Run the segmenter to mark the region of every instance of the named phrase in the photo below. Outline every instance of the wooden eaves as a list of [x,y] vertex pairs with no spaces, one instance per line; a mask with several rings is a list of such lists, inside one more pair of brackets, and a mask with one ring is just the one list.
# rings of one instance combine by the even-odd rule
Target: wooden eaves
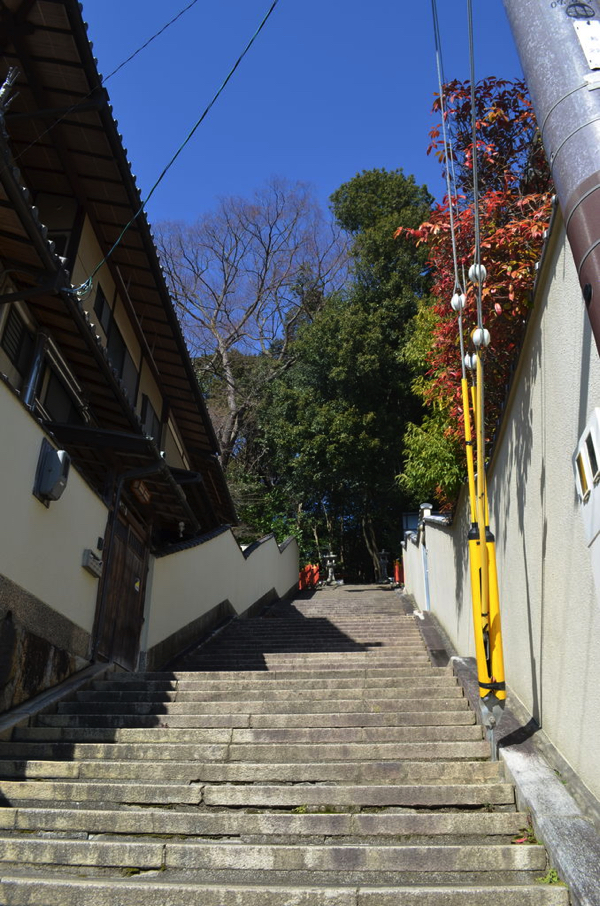
[[[67,293],[39,289],[45,278],[56,278],[62,263],[50,249],[41,224],[35,225],[36,209],[31,203],[39,192],[74,198],[89,217],[104,254],[111,248],[124,226],[141,207],[141,199],[105,90],[102,86],[77,0],[3,0],[0,9],[0,48],[7,70],[12,65],[20,71],[15,87],[18,94],[5,119],[9,142],[3,142],[4,195],[0,200],[0,243],[18,289],[31,294],[27,300],[40,324],[51,332],[68,356],[69,363],[90,397],[90,404],[101,428],[141,433],[141,426],[114,374],[79,302]],[[218,444],[170,298],[146,216],[143,212],[127,231],[108,263],[147,361],[179,429],[193,469],[201,474],[212,513],[211,525],[236,522],[234,507],[218,460]],[[32,196],[22,195],[30,209],[29,224],[24,214],[18,224],[10,192],[14,183],[24,183]]]

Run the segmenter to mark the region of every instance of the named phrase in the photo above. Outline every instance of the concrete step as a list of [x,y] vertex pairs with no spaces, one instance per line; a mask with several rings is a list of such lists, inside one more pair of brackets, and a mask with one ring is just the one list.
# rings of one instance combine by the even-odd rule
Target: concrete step
[[55,713],[38,714],[33,726],[16,727],[9,742],[0,745],[0,904],[39,906],[154,906],[400,906],[568,906],[564,890],[535,884],[547,868],[542,847],[510,844],[527,826],[527,816],[516,812],[514,790],[499,763],[490,763],[488,745],[451,671],[431,666],[415,618],[398,615],[402,605],[397,594],[356,588],[323,592],[299,603],[304,615],[287,604],[271,611],[273,617],[236,621],[171,671],[113,675],[89,685]]
[[188,715],[219,713],[225,704],[227,712],[247,711],[253,713],[316,713],[371,712],[376,713],[386,711],[431,711],[435,710],[456,711],[468,708],[468,703],[459,687],[456,694],[448,695],[449,690],[438,696],[429,695],[425,698],[414,697],[385,699],[373,696],[370,692],[363,697],[337,699],[333,702],[328,698],[298,697],[269,699],[266,695],[258,699],[179,701],[159,703],[145,702],[62,702],[59,706],[59,715],[97,715],[101,714],[150,715]]
[[202,684],[206,682],[214,682],[227,681],[231,682],[246,681],[261,683],[265,682],[269,683],[275,680],[286,680],[300,683],[306,680],[318,680],[322,679],[345,680],[359,679],[384,681],[389,678],[392,682],[395,678],[423,676],[445,676],[452,675],[447,668],[440,668],[427,664],[422,666],[412,665],[407,667],[397,666],[392,668],[378,667],[357,668],[353,667],[318,670],[305,669],[277,670],[258,669],[254,670],[205,670],[187,671],[179,670],[171,672],[136,674],[118,674],[118,680],[110,680],[128,688],[130,683],[143,688],[154,682],[162,682]]
[[219,664],[227,665],[221,669],[258,669],[244,665],[263,661],[270,669],[295,668],[335,669],[338,665],[340,669],[347,669],[356,666],[367,666],[371,668],[377,666],[389,668],[410,665],[428,665],[430,662],[427,653],[413,653],[399,654],[393,651],[388,654],[378,651],[376,652],[350,652],[340,655],[323,652],[312,654],[282,655],[258,652],[252,655],[236,657],[222,654],[210,654],[188,661],[189,666],[195,665],[201,670],[208,670],[211,666],[218,669]]
[[270,682],[273,678],[299,680],[315,678],[350,679],[358,677],[377,678],[424,675],[448,675],[448,669],[425,664],[421,666],[417,665],[385,667],[355,666],[337,667],[333,669],[324,668],[316,670],[309,667],[279,670],[267,670],[265,666],[250,670],[226,669],[221,671],[212,669],[182,670],[157,673],[133,674],[119,674],[119,683],[135,682],[144,684],[148,682],[170,680],[180,682],[190,681],[195,682],[222,680],[236,681],[240,679],[256,680],[260,682]]
[[344,781],[348,783],[386,783],[467,784],[504,782],[504,775],[501,764],[485,761],[370,761],[272,762],[207,762],[185,761],[178,762],[116,761],[99,760],[83,761],[48,761],[0,762],[0,792],[7,796],[15,778],[31,782],[32,792],[40,782],[51,778],[90,782],[104,780],[113,784],[119,781],[140,781],[167,783],[301,783]]
[[62,906],[135,906],[496,906],[500,903],[504,906],[568,906],[568,892],[563,888],[531,885],[508,888],[504,886],[484,885],[470,888],[464,885],[427,887],[374,887],[360,886],[355,889],[326,886],[319,889],[312,884],[294,888],[275,886],[239,885],[227,887],[182,881],[172,884],[152,878],[109,880],[68,879],[51,881],[23,876],[3,877],[0,883],[0,890],[9,906]]
[[[297,698],[299,690],[295,688],[280,688],[264,684],[260,687],[244,688],[233,683],[224,689],[207,689],[162,691],[158,692],[124,691],[101,692],[95,691],[81,691],[76,694],[76,701],[90,703],[153,702],[157,703],[244,700],[256,700],[259,696],[263,701],[290,700]],[[463,690],[451,677],[447,681],[423,684],[416,681],[400,685],[377,688],[375,692],[373,687],[337,688],[317,688],[305,689],[307,701],[373,698],[375,694],[378,700],[396,698],[400,699],[421,697],[438,698],[463,697]]]
[[253,689],[260,692],[266,688],[298,690],[299,689],[345,689],[368,688],[379,689],[393,687],[401,688],[407,680],[433,687],[457,683],[457,678],[443,671],[427,668],[404,669],[401,675],[397,670],[383,676],[369,677],[332,678],[310,679],[306,677],[280,678],[277,673],[268,671],[253,675],[252,679],[236,678],[236,674],[230,674],[224,679],[213,679],[195,680],[189,679],[139,682],[132,679],[128,681],[96,681],[85,692],[91,701],[92,693],[98,695],[109,693],[143,693],[225,691],[237,689]]
[[528,826],[528,815],[512,811],[492,812],[387,813],[289,813],[248,814],[236,811],[177,812],[163,809],[113,810],[18,808],[0,808],[0,828],[4,831],[44,831],[110,835],[190,836],[195,837],[243,838],[276,836],[284,840],[296,837],[338,837],[398,840],[403,837],[413,841],[417,838],[469,839],[479,843],[500,838],[511,838]]
[[483,783],[457,784],[420,784],[406,785],[372,784],[356,786],[339,783],[335,785],[297,784],[279,785],[275,784],[253,785],[226,784],[204,787],[204,803],[209,806],[233,808],[284,808],[319,809],[387,807],[393,806],[440,809],[454,807],[514,806],[514,791],[511,784],[499,782],[493,783],[487,781]]
[[424,638],[418,630],[411,632],[376,632],[368,634],[353,630],[346,633],[336,630],[332,633],[324,633],[310,628],[302,633],[292,630],[288,633],[274,634],[266,629],[261,629],[254,634],[221,635],[212,639],[194,651],[189,652],[188,656],[222,648],[226,650],[286,651],[293,653],[330,651],[338,654],[366,652],[375,650],[404,649],[425,650]]
[[[14,836],[0,836],[0,863],[60,866],[125,867],[134,866],[140,869],[175,869],[238,872],[291,872],[289,880],[293,884],[297,872],[387,872],[395,875],[416,874],[420,877],[429,875],[434,883],[439,873],[487,873],[491,878],[507,872],[545,872],[546,854],[542,846],[513,846],[504,844],[456,846],[450,844],[442,846],[386,845],[285,845],[196,842],[160,842],[96,841],[37,839],[20,839]],[[354,883],[354,878],[340,879],[341,883]]]
[[149,714],[140,716],[132,714],[97,715],[91,714],[41,714],[35,719],[39,728],[49,727],[68,730],[72,734],[79,728],[112,728],[116,729],[151,728],[196,728],[201,729],[225,727],[253,728],[334,727],[401,727],[470,725],[475,723],[475,714],[466,708],[456,711],[386,711],[370,712],[362,711],[303,713],[244,712],[203,714]]
[[201,784],[168,783],[110,783],[106,781],[99,783],[90,782],[48,781],[44,780],[34,781],[1,781],[0,786],[0,801],[9,803],[17,807],[21,804],[44,802],[59,805],[82,802],[92,802],[97,807],[110,807],[116,804],[131,805],[152,805],[166,807],[173,805],[182,805],[197,806],[201,803],[203,789]]
[[458,726],[434,725],[430,726],[316,727],[309,728],[301,727],[252,729],[222,728],[215,729],[145,728],[136,729],[129,727],[119,729],[99,728],[32,727],[16,728],[13,732],[13,742],[3,744],[2,751],[7,758],[24,757],[41,758],[59,756],[61,746],[75,759],[80,748],[97,744],[108,753],[112,746],[123,744],[139,744],[152,747],[187,744],[195,746],[202,745],[235,743],[240,744],[293,743],[403,743],[480,741],[483,737],[483,729],[473,723]]
[[219,728],[167,729],[155,727],[139,728],[126,727],[114,729],[104,727],[35,727],[18,727],[13,730],[12,738],[16,743],[6,743],[7,746],[23,743],[27,745],[39,742],[53,744],[66,744],[71,747],[77,744],[104,743],[160,743],[164,742],[206,744],[228,744],[231,739],[231,728]]
[[195,761],[236,762],[248,760],[254,762],[287,762],[382,760],[472,760],[489,758],[489,744],[481,738],[474,741],[379,743],[360,743],[353,740],[304,744],[288,740],[281,744],[274,742],[220,745],[201,745],[163,742],[152,744],[77,744],[61,743],[43,744],[10,743],[0,749],[0,777],[21,776],[22,765],[18,764],[19,759],[27,759],[29,763],[48,760],[60,762],[100,759],[114,761],[130,760],[141,761]]
[[223,712],[189,714],[150,713],[145,715],[125,714],[110,715],[76,714],[42,714],[35,719],[39,727],[67,728],[73,731],[77,728],[212,728],[236,727],[241,728],[347,727],[369,727],[386,726],[398,727],[450,725],[471,725],[475,723],[474,713],[465,707],[458,710],[429,711],[409,710],[404,711],[382,710],[370,712],[365,711],[309,712],[282,712],[274,713],[268,709],[257,710],[248,708],[244,711],[227,713]]
[[514,806],[514,792],[511,784],[486,780],[480,783],[368,783],[360,785],[306,782],[268,783],[228,783],[220,781],[216,784],[193,782],[111,782],[105,779],[101,782],[71,782],[62,780],[2,781],[0,792],[3,801],[14,806],[25,805],[35,806],[39,802],[51,803],[57,806],[89,802],[98,807],[109,808],[117,804],[167,806],[172,805],[204,805],[221,808],[297,808],[309,810],[345,808],[349,809],[398,806],[416,808],[429,808]]

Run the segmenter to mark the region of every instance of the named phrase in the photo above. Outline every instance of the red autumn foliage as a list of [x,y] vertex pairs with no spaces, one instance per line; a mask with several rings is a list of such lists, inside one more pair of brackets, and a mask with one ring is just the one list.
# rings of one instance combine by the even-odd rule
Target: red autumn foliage
[[[476,108],[481,260],[489,274],[482,293],[484,326],[491,332],[491,343],[485,355],[486,421],[489,433],[497,421],[522,334],[535,277],[535,264],[539,259],[551,209],[551,180],[538,136],[534,114],[523,83],[489,78],[476,85]],[[428,247],[432,286],[430,304],[435,316],[423,392],[427,406],[445,412],[448,438],[463,438],[464,432],[460,384],[461,368],[457,318],[449,304],[456,287],[447,196],[418,229],[396,231]],[[460,282],[467,291],[467,304],[463,315],[466,340],[476,325],[476,300],[473,288],[467,288],[464,277],[474,259],[473,175],[470,83],[454,81],[444,87],[445,122],[453,153],[456,191],[454,215]],[[430,151],[435,152],[446,169],[441,125],[432,129]],[[437,96],[433,110],[440,113],[441,105]]]

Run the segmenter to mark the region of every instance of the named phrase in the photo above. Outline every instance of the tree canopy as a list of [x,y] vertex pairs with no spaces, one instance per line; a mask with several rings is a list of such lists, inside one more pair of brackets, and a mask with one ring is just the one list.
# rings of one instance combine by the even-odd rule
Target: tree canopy
[[371,562],[376,568],[378,548],[398,542],[403,495],[395,480],[401,464],[403,435],[408,421],[418,416],[419,405],[411,389],[411,372],[399,353],[419,298],[426,294],[425,254],[407,239],[393,240],[393,229],[401,215],[407,227],[416,227],[430,210],[431,196],[401,171],[370,170],[357,175],[332,195],[332,210],[340,225],[351,234],[351,275],[342,291],[329,295],[315,320],[302,326],[291,348],[293,362],[272,384],[261,411],[261,425],[273,468],[273,486],[284,487],[294,505],[298,523],[304,523],[303,535],[320,547],[332,545],[347,563],[359,564],[363,574],[372,576]]
[[289,362],[289,347],[301,320],[314,317],[326,295],[344,283],[347,262],[346,245],[335,222],[325,219],[308,186],[274,179],[248,199],[236,197],[222,199],[216,211],[204,215],[194,224],[164,223],[159,226],[158,243],[161,258],[182,326],[215,422],[225,469],[245,432],[245,425],[262,389]]

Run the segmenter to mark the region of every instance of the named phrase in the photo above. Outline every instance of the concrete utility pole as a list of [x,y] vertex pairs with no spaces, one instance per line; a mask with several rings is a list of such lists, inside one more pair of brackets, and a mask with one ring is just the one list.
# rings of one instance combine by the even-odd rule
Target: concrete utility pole
[[546,154],[550,165],[597,347],[600,353],[600,1],[579,2],[572,0],[503,0],[505,6],[539,125]]

